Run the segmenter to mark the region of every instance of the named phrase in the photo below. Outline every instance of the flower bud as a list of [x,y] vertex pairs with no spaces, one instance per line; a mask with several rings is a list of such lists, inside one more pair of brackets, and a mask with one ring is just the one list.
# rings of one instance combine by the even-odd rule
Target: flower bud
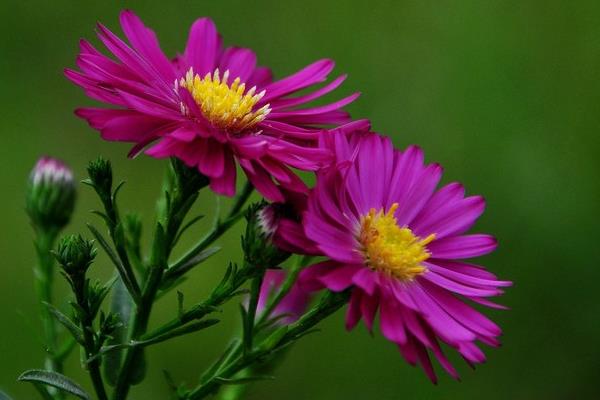
[[68,275],[80,274],[84,275],[87,270],[93,261],[96,255],[96,250],[93,245],[94,241],[85,239],[80,235],[70,235],[62,238],[59,243],[56,251],[54,254],[58,262]]
[[97,159],[89,163],[87,169],[89,177],[89,181],[94,187],[99,195],[104,196],[111,196],[113,178],[111,162],[99,156]]
[[256,265],[265,268],[275,266],[287,259],[291,255],[287,252],[282,250],[272,242],[273,236],[277,229],[277,225],[280,217],[280,204],[270,204],[262,202],[250,207],[246,217],[248,221],[246,232],[243,241],[243,247],[246,258]]
[[66,226],[73,212],[76,194],[74,181],[72,172],[64,163],[59,160],[47,157],[42,157],[37,163],[31,173],[26,198],[26,210],[34,226],[41,229],[48,230],[59,230]]

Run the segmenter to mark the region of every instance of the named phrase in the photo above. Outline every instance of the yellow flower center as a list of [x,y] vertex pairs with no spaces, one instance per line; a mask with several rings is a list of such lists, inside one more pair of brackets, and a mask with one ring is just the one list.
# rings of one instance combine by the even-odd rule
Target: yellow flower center
[[399,227],[394,214],[398,207],[398,203],[394,203],[386,214],[383,209],[378,211],[372,208],[369,213],[361,218],[360,232],[358,237],[366,263],[371,269],[385,272],[402,281],[409,281],[422,274],[426,271],[426,267],[421,264],[430,257],[430,253],[426,250],[426,245],[435,239],[435,234],[430,235],[423,239],[418,238],[408,227]]
[[233,132],[239,132],[252,127],[264,120],[271,110],[268,104],[253,112],[254,107],[265,94],[264,90],[256,95],[256,86],[247,91],[245,83],[241,83],[240,78],[236,78],[232,83],[228,85],[229,73],[228,69],[221,78],[219,68],[212,73],[208,73],[202,78],[190,68],[185,77],[176,82],[178,86],[188,90],[199,107],[203,115],[213,126]]

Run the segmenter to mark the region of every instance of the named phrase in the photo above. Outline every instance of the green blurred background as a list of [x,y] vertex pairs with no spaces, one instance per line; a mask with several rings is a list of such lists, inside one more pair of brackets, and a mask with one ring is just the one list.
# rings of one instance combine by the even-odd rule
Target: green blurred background
[[[99,20],[118,31],[118,11],[132,7],[159,35],[164,50],[171,55],[183,49],[190,24],[200,15],[214,18],[227,43],[255,48],[261,64],[271,66],[279,78],[321,57],[335,58],[337,72],[350,74],[341,92],[363,91],[362,97],[349,108],[355,117],[369,117],[375,129],[391,136],[400,148],[415,142],[424,148],[429,159],[445,166],[445,180],[461,180],[471,193],[484,194],[489,207],[476,229],[496,234],[501,244],[497,252],[484,260],[487,267],[515,284],[501,300],[511,311],[489,313],[505,330],[502,349],[486,349],[488,362],[472,371],[455,357],[464,381],[458,383],[444,376],[434,387],[420,370],[407,366],[394,347],[377,333],[372,337],[361,327],[350,334],[344,332],[341,313],[322,325],[322,332],[308,337],[295,346],[274,380],[251,388],[251,399],[536,399],[599,398],[600,348],[599,244],[595,236],[599,213],[600,2],[596,1],[388,1],[216,1],[124,2],[24,1],[4,0],[0,6],[0,99],[2,210],[0,285],[0,386],[19,400],[36,398],[31,386],[14,381],[22,370],[41,366],[42,352],[32,280],[32,234],[23,210],[24,187],[30,168],[42,153],[65,159],[82,178],[87,161],[101,154],[113,160],[117,176],[128,181],[122,196],[124,209],[139,210],[149,227],[166,163],[144,157],[127,160],[128,145],[102,142],[97,134],[71,113],[75,106],[92,103],[61,75],[64,67],[74,65],[79,37],[94,38],[94,23]],[[235,307],[228,307],[223,324],[190,337],[155,346],[149,352],[150,372],[145,384],[134,389],[132,399],[165,399],[169,393],[160,369],[168,369],[176,379],[192,384],[237,328]],[[194,272],[183,288],[189,302],[202,299],[220,274],[228,258],[223,253]],[[85,221],[99,222],[87,211],[98,205],[90,190],[80,185],[80,202],[69,232],[84,231]],[[175,295],[162,299],[152,320],[157,324],[176,312]],[[221,241],[232,260],[239,260],[239,227]],[[88,388],[90,384],[74,354],[68,365],[69,373]],[[211,196],[203,195],[197,210],[211,213],[215,203]],[[110,266],[104,257],[93,267],[98,276],[108,276]],[[206,225],[195,228],[181,249],[200,236]],[[57,282],[57,292],[67,294],[65,284]]]

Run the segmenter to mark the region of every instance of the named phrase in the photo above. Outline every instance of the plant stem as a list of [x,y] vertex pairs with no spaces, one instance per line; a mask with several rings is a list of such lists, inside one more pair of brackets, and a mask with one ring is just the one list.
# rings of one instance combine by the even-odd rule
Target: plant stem
[[[54,372],[63,373],[63,365],[61,357],[58,353],[58,348],[56,326],[56,322],[45,303],[53,305],[54,258],[51,253],[55,243],[58,231],[38,231],[35,242],[37,253],[37,264],[34,268],[34,279],[36,292],[40,303],[40,314],[43,330],[44,343],[47,349],[45,364],[46,368]],[[65,398],[60,391],[53,391],[52,396],[57,399]]]
[[224,233],[236,223],[243,215],[242,208],[252,193],[254,188],[249,182],[246,182],[244,188],[236,198],[230,210],[222,222],[219,218],[211,230],[192,248],[170,266],[169,269],[177,269],[189,261],[201,252],[207,248]]
[[98,345],[94,334],[93,321],[94,316],[91,313],[86,299],[85,288],[85,276],[78,280],[73,280],[76,299],[79,305],[84,312],[81,322],[81,327],[83,332],[84,344],[84,349],[86,354],[86,358],[90,358],[95,357],[87,365],[89,373],[94,389],[99,400],[106,400],[108,399],[100,371],[100,358],[96,357],[98,350]]
[[[142,294],[131,329],[130,340],[139,340],[146,331],[153,304],[162,279],[163,274],[167,266],[166,260],[171,250],[172,244],[180,225],[183,220],[183,216],[176,217],[179,212],[182,205],[187,199],[182,197],[180,193],[176,192],[172,205],[168,211],[164,225],[167,227],[167,231],[162,235],[162,225],[158,225],[153,244],[153,252],[150,263],[150,270],[143,289]],[[126,351],[124,360],[114,393],[114,399],[119,400],[126,398],[131,385],[131,376],[133,372],[133,366],[140,363],[143,356],[142,348],[134,347]]]
[[306,256],[298,260],[291,268],[283,283],[275,295],[267,301],[266,305],[256,325],[259,326],[266,322],[277,306],[289,292],[295,283],[300,272],[310,258]]
[[205,301],[197,304],[165,324],[143,336],[142,340],[149,340],[179,328],[194,320],[199,320],[203,318],[207,315],[213,312],[226,301],[233,296],[246,281],[247,277],[245,273],[247,266],[240,272],[238,272],[237,276],[233,278],[226,288],[217,287]]
[[197,388],[188,393],[185,400],[197,400],[202,399],[216,392],[223,383],[223,380],[231,378],[239,372],[252,365],[265,359],[275,352],[283,348],[301,337],[313,328],[319,322],[332,314],[345,304],[348,300],[350,292],[346,291],[340,293],[328,292],[321,300],[318,305],[305,314],[297,321],[289,326],[280,328],[285,330],[283,335],[278,335],[278,331],[274,331],[275,338],[268,337],[258,346],[248,353],[240,352],[239,346],[232,350],[230,354],[240,354],[235,357],[228,358],[224,364],[215,369],[213,374],[205,379]]
[[126,286],[135,302],[139,301],[140,289],[127,252],[126,243],[122,235],[117,235],[117,226],[122,228],[122,224],[116,203],[115,202],[115,194],[109,195],[104,193],[98,192],[98,194],[104,207],[107,218],[105,219],[111,239],[113,243],[124,270],[122,280],[125,282],[130,282],[130,286]]
[[[174,188],[166,192],[166,214],[162,224],[158,224],[152,248],[153,249],[147,278],[141,292],[141,297],[132,324],[129,337],[129,341],[137,341],[150,336],[145,334],[147,330],[151,311],[165,273],[169,267],[168,260],[178,233],[186,214],[197,196],[202,184],[196,188],[192,189],[181,179],[183,175],[178,175]],[[204,250],[232,226],[242,216],[241,209],[252,192],[252,186],[248,184],[236,199],[231,210],[223,222],[217,221],[211,232],[192,249],[175,263],[170,268],[177,268],[189,261],[200,252]],[[133,347],[126,350],[113,396],[113,400],[125,400],[132,384],[132,376],[135,365],[141,362],[143,355],[143,350],[139,347]],[[185,324],[180,316],[174,323],[170,323],[159,329],[157,335],[169,331],[174,325],[181,326]],[[195,319],[196,312],[204,316],[214,308],[207,308],[206,311],[196,309],[194,314],[188,314],[186,322]],[[228,297],[217,296],[209,300],[218,305]],[[177,165],[173,164],[175,173],[178,173]]]
[[[165,214],[162,221],[157,226],[153,243],[149,269],[133,321],[129,337],[129,341],[139,341],[147,331],[151,311],[162,282],[164,274],[168,267],[168,260],[185,217],[198,196],[199,190],[208,185],[208,178],[199,176],[196,171],[189,170],[176,160],[171,160],[173,178],[165,192]],[[132,383],[132,375],[136,366],[140,365],[143,360],[143,350],[139,347],[132,347],[126,351],[113,396],[114,400],[122,400],[126,398]]]
[[250,295],[246,317],[248,321],[243,321],[246,327],[244,330],[244,352],[248,353],[252,350],[253,344],[253,333],[258,302],[261,288],[264,276],[264,268],[259,275],[253,278],[251,282]]

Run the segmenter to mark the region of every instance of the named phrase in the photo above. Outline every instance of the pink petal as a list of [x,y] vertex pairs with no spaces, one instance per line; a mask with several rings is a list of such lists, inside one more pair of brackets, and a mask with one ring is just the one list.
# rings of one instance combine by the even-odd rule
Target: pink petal
[[329,60],[319,60],[294,74],[283,79],[275,82],[265,87],[266,93],[260,103],[261,104],[265,104],[276,98],[281,97],[285,95],[302,89],[317,83],[324,81],[335,65],[333,61]]
[[160,48],[158,41],[154,32],[145,26],[138,16],[128,9],[121,13],[120,17],[121,25],[126,36],[137,52],[144,56],[150,63],[162,76],[166,82],[172,82],[176,78],[174,70],[172,65]]
[[462,259],[475,257],[487,254],[493,251],[497,245],[497,241],[491,235],[477,234],[467,235],[451,237],[447,237],[440,240],[435,240],[427,246],[429,250],[434,258],[451,259]]
[[189,67],[193,67],[195,73],[202,77],[207,73],[212,73],[216,67],[217,58],[221,48],[221,41],[214,23],[210,18],[200,18],[194,22],[190,30],[189,36],[184,55]]
[[[254,71],[256,66],[256,55],[249,48],[229,47],[224,52],[219,63],[222,73],[229,69],[231,81],[239,76],[241,82],[247,83]],[[247,86],[249,90],[251,86]]]

